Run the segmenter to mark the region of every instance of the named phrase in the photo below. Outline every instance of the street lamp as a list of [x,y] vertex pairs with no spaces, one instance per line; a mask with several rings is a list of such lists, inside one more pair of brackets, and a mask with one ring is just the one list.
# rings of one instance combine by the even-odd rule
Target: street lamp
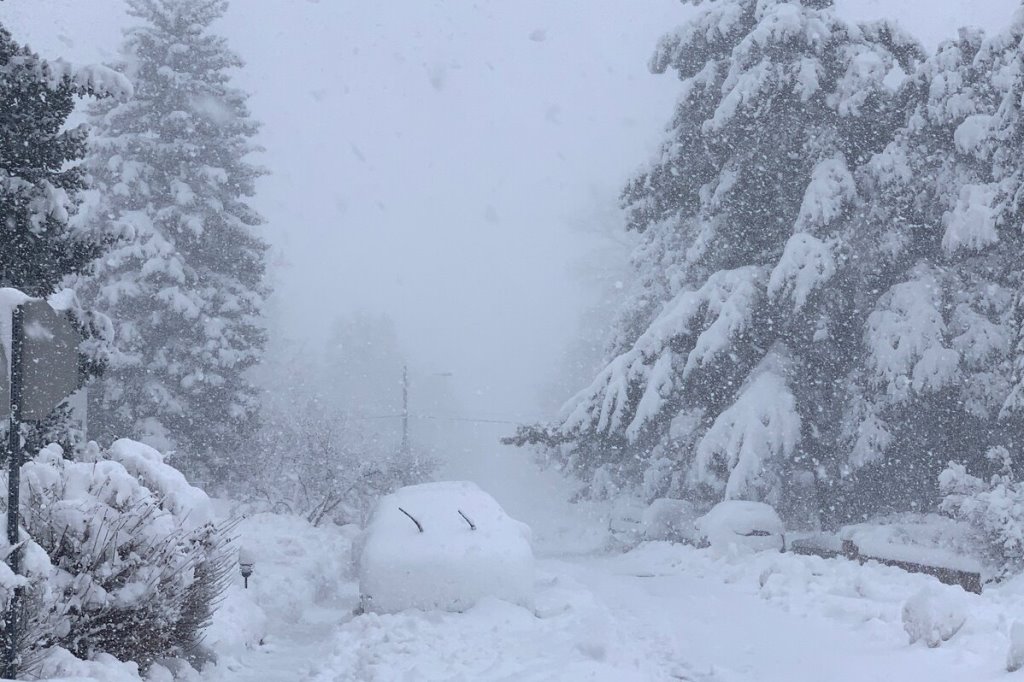
[[248,587],[248,578],[252,575],[255,563],[250,551],[246,548],[239,549],[239,561],[240,571],[244,581],[244,586],[246,590]]

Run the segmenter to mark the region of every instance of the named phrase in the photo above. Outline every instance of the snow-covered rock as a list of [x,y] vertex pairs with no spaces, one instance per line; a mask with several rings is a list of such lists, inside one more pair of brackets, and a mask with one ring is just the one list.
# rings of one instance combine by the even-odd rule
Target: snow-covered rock
[[717,552],[724,553],[772,550],[781,551],[784,545],[784,525],[776,512],[770,505],[758,502],[735,500],[727,500],[718,504],[694,523],[700,539],[705,541]]
[[962,600],[957,598],[948,591],[939,591],[930,586],[921,590],[907,600],[902,609],[902,617],[904,628],[909,636],[911,644],[923,641],[931,648],[937,647],[954,636],[963,626],[967,618],[965,605]]
[[357,540],[355,548],[363,608],[368,611],[391,613],[413,608],[463,611],[488,596],[527,606],[532,604],[534,581],[534,561],[529,527],[509,517],[493,498],[471,482],[436,482],[405,487],[379,501],[364,532]]

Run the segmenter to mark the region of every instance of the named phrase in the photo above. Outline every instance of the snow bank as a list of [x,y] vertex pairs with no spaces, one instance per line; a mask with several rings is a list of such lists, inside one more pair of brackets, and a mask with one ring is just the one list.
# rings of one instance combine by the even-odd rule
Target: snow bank
[[263,642],[268,630],[268,613],[258,605],[251,591],[244,589],[242,585],[233,584],[228,589],[210,624],[204,632],[204,644],[219,654],[236,654],[241,650],[254,648]]
[[728,553],[770,550],[782,551],[784,526],[776,511],[769,505],[764,503],[738,500],[727,500],[718,504],[695,522],[699,537],[706,540],[717,553]]
[[[920,663],[937,658],[957,670],[970,669],[969,673],[950,674],[949,679],[1002,679],[1006,665],[1024,661],[1024,628],[1012,628],[1024,608],[1024,574],[1002,583],[987,584],[981,595],[968,593],[958,586],[943,584],[933,577],[873,562],[862,564],[841,558],[830,559],[788,553],[720,554],[678,544],[651,541],[624,555],[604,560],[612,573],[641,576],[683,576],[713,583],[727,583],[742,593],[759,598],[792,615],[827,618],[848,628],[851,639],[865,637],[890,652],[909,648],[907,620],[913,620],[925,643],[929,632],[938,634],[941,647],[933,650],[919,644],[914,658]],[[952,631],[962,615],[966,616],[958,631]]]
[[[285,672],[272,664],[283,652],[295,649],[300,659],[306,646],[319,640],[337,623],[350,615],[359,601],[351,566],[351,540],[356,533],[355,527],[329,524],[316,527],[300,516],[257,513],[240,520],[235,530],[239,555],[254,563],[247,590],[237,567],[224,600],[204,634],[204,643],[216,654],[216,662],[203,668],[203,680],[272,680],[299,679],[301,667],[310,661],[293,661]],[[236,510],[226,500],[216,500],[219,515],[224,518],[235,517]]]
[[[533,603],[534,561],[529,527],[510,518],[492,497],[470,482],[437,482],[405,487],[380,500],[365,531],[357,542],[359,583],[364,609],[376,612],[396,612],[411,608],[463,611],[487,595],[525,606]],[[402,510],[416,519],[421,529]]]
[[101,654],[91,661],[84,661],[75,657],[67,651],[58,647],[48,651],[39,670],[39,678],[56,682],[139,682],[142,678],[135,663],[125,663],[105,654]]
[[351,570],[351,538],[355,533],[349,528],[330,525],[315,527],[300,516],[259,513],[242,520],[236,530],[239,548],[252,559],[255,567],[246,590],[239,572],[235,577],[235,583],[205,636],[214,649],[256,645],[266,633],[267,617],[293,624],[301,622],[315,607],[350,597],[353,574]]
[[555,560],[543,562],[552,572],[541,570],[537,582],[534,611],[487,596],[461,613],[410,610],[392,614],[367,613],[344,623],[333,637],[332,653],[319,660],[307,678],[312,682],[393,682],[399,680],[471,680],[475,682],[558,680],[592,680],[617,681],[705,679],[690,676],[680,649],[661,650],[659,638],[649,639],[651,628],[606,602],[577,577],[573,567]]

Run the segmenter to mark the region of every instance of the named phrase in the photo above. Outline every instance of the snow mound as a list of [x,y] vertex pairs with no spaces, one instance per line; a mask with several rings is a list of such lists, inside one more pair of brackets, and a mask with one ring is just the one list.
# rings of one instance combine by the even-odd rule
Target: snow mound
[[268,615],[256,602],[250,592],[239,585],[231,584],[223,596],[220,604],[210,624],[204,631],[204,643],[213,650],[222,653],[234,653],[258,646],[267,634],[268,626]]
[[[336,603],[348,597],[346,585],[351,579],[351,540],[346,536],[348,527],[329,525],[316,527],[300,516],[259,513],[244,519],[237,528],[241,551],[248,554],[255,565],[247,593],[260,608],[275,618],[291,623],[297,623],[304,619],[315,606]],[[240,575],[236,581],[241,585]]]
[[101,680],[105,682],[138,682],[143,679],[135,662],[122,662],[106,654],[98,654],[93,660],[87,661],[79,659],[66,650],[59,647],[53,647],[46,654],[38,671],[39,678],[59,682],[97,682]]
[[533,605],[534,561],[529,527],[509,517],[494,499],[471,482],[436,482],[405,487],[379,501],[364,532],[357,541],[353,556],[357,557],[360,590],[364,610],[390,614],[409,609],[464,611],[488,596],[526,606]]
[[[330,524],[315,526],[299,515],[256,513],[243,518],[236,527],[238,556],[254,563],[247,590],[239,570],[234,571],[233,582],[204,634],[204,643],[216,653],[216,663],[203,668],[203,681],[238,680],[238,671],[253,667],[254,680],[299,680],[301,664],[295,663],[286,677],[271,663],[294,647],[302,647],[327,635],[332,625],[348,617],[357,604],[358,596],[351,568],[351,542],[356,527]],[[228,500],[219,499],[218,516],[233,519],[239,511]]]
[[966,620],[966,607],[962,600],[946,591],[940,592],[931,587],[923,589],[907,600],[902,609],[902,617],[904,628],[909,636],[911,644],[923,641],[931,648],[937,647],[954,636],[963,626]]
[[1010,644],[1007,659],[1006,668],[1008,672],[1015,672],[1024,666],[1024,622],[1018,621],[1014,621],[1010,629],[1009,636]]
[[784,525],[776,512],[770,505],[758,502],[735,500],[727,500],[718,504],[694,523],[701,539],[706,540],[713,550],[723,554],[727,553],[772,550],[779,551],[783,549]]

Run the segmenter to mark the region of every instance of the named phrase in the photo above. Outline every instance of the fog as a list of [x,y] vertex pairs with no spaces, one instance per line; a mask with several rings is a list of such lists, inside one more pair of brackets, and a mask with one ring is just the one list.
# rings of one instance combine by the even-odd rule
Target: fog
[[[221,28],[247,63],[236,82],[251,93],[254,116],[263,123],[261,163],[271,170],[254,202],[267,219],[267,234],[274,247],[271,270],[282,327],[292,334],[323,340],[335,313],[353,310],[385,311],[396,320],[403,345],[419,365],[451,374],[461,391],[481,398],[482,411],[511,416],[536,416],[537,387],[571,333],[586,293],[571,273],[587,242],[573,220],[595,196],[615,196],[622,181],[652,150],[674,93],[672,83],[646,73],[646,59],[657,37],[681,14],[674,0],[654,2],[641,14],[624,0],[589,2],[585,13],[577,3],[534,1],[511,3],[406,3],[399,12],[391,3],[311,2],[235,2]],[[113,57],[125,17],[118,1],[12,0],[3,8],[13,31],[37,50],[77,61],[101,61]]]
[[[262,123],[260,163],[270,170],[253,202],[268,220],[265,229],[273,251],[269,275],[275,291],[269,316],[272,334],[321,347],[336,316],[357,311],[388,314],[395,322],[399,343],[412,364],[454,396],[459,419],[474,420],[414,427],[451,450],[451,473],[509,483],[509,470],[523,472],[524,455],[466,451],[512,431],[512,422],[545,418],[545,407],[566,396],[552,396],[566,351],[581,332],[581,316],[599,294],[579,272],[596,258],[615,269],[625,259],[626,247],[610,248],[594,220],[615,220],[594,207],[612,205],[623,181],[653,152],[677,92],[674,77],[649,75],[645,65],[658,37],[692,11],[675,0],[518,0],[514,2],[354,2],[338,0],[235,0],[220,29],[247,64],[235,81],[250,93],[253,116]],[[83,62],[112,60],[127,18],[118,0],[5,0],[0,11],[16,38],[48,56]],[[959,22],[996,26],[1006,18],[1006,3],[951,2],[946,16],[933,22],[925,13],[928,2],[891,3],[880,0],[850,0],[843,7],[860,19],[895,13],[932,46]]]

